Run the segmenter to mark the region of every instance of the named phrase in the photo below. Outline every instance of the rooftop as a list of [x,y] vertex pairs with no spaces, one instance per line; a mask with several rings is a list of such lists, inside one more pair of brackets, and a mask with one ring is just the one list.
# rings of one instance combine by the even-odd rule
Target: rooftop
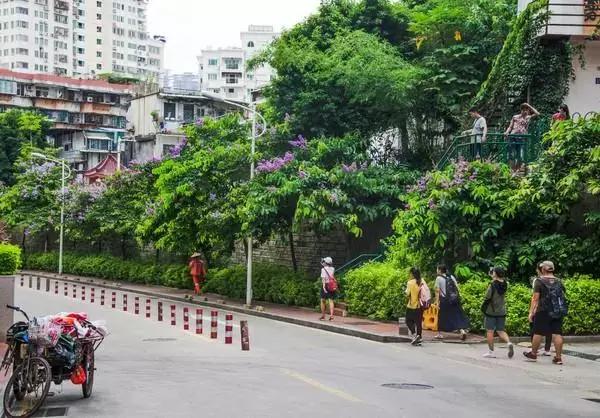
[[56,85],[69,88],[80,89],[87,89],[91,90],[125,94],[131,92],[131,85],[123,84],[110,83],[104,80],[94,79],[81,79],[66,77],[44,73],[24,73],[0,68],[0,78],[15,81],[25,81],[34,84],[45,84]]

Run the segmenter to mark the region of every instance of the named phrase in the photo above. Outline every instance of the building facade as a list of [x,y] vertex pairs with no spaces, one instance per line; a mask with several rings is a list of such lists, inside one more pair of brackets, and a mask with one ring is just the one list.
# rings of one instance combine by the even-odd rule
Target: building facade
[[269,83],[274,76],[274,70],[267,65],[248,71],[246,67],[249,60],[262,51],[274,40],[280,35],[274,31],[273,26],[261,26],[251,25],[247,31],[241,33],[241,47],[213,49],[203,50],[198,58],[201,90],[217,94],[225,98],[250,102],[253,90],[259,89]]
[[0,5],[0,68],[26,72],[45,72],[63,76],[92,77],[103,72],[114,72],[141,77],[158,77],[164,66],[164,56],[165,38],[158,36],[152,37],[148,35],[146,24],[146,11],[149,0],[86,0],[1,0]]
[[[565,100],[572,113],[584,115],[590,112],[600,112],[600,39],[597,33],[600,22],[600,7],[596,0],[550,0],[548,6],[551,15],[540,35],[547,38],[566,38],[573,46],[582,47],[583,60],[580,60],[578,54],[574,54],[573,61],[574,76],[570,83],[569,92]],[[518,0],[519,11],[524,10],[533,0]]]
[[50,133],[54,145],[62,149],[61,157],[66,159],[78,172],[83,172],[93,167],[105,159],[109,154],[116,152],[118,141],[125,136],[127,109],[131,97],[128,85],[113,84],[100,80],[76,79],[40,73],[35,74],[16,72],[0,68],[0,112],[13,108],[35,110],[47,116],[53,123]]
[[200,91],[200,79],[198,74],[190,72],[180,73],[174,73],[168,70],[165,70],[161,79],[160,87],[172,90],[193,91]]

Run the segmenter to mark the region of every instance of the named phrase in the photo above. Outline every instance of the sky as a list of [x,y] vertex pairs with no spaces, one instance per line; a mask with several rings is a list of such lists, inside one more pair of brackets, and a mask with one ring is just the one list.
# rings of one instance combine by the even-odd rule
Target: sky
[[276,31],[282,28],[289,28],[317,10],[320,0],[150,0],[148,11],[148,29],[151,35],[164,35],[167,39],[165,61],[165,68],[177,72],[198,72],[196,57],[200,51],[209,47],[218,47],[241,46],[240,32],[245,31],[250,24],[274,26]]

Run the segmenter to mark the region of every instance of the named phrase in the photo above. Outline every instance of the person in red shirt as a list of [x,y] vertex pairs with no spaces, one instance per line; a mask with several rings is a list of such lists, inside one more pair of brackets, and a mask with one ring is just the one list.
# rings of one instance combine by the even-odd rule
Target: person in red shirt
[[568,106],[565,104],[561,104],[557,113],[553,114],[552,119],[553,122],[560,121],[569,120],[570,118],[570,114]]
[[191,257],[189,263],[190,273],[192,277],[194,284],[194,291],[197,296],[201,293],[201,284],[205,282],[207,272],[206,267],[204,262],[201,258],[201,254],[196,252]]

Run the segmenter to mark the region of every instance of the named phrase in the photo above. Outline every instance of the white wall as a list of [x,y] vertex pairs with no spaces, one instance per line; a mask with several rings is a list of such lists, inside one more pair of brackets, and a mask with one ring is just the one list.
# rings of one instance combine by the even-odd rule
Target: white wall
[[589,41],[585,43],[584,55],[585,67],[581,67],[578,56],[574,57],[575,78],[571,83],[569,93],[565,101],[570,109],[571,113],[578,112],[583,115],[591,111],[600,112],[600,42]]

